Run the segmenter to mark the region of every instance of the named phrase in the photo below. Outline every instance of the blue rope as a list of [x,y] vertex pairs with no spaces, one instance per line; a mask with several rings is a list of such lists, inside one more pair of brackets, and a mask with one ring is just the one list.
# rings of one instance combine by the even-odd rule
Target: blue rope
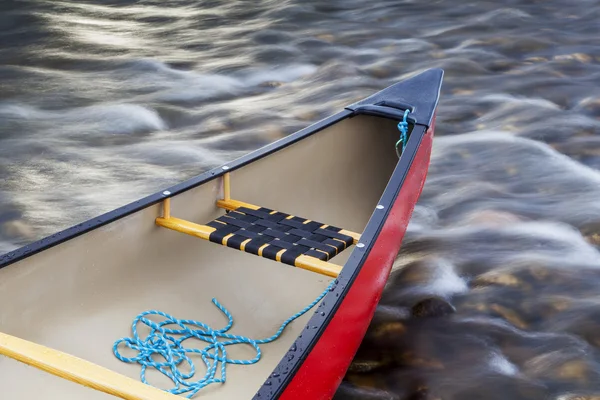
[[[140,376],[142,382],[147,385],[146,373],[147,367],[152,367],[173,381],[175,388],[166,391],[172,394],[177,395],[188,393],[186,398],[191,398],[200,390],[209,384],[226,382],[226,364],[249,365],[258,362],[261,357],[261,351],[258,345],[272,342],[280,336],[287,325],[304,314],[312,308],[330,291],[337,280],[333,280],[323,292],[310,304],[302,310],[286,320],[274,335],[265,339],[255,340],[243,336],[226,333],[233,325],[233,316],[214,297],[212,301],[216,306],[228,319],[228,324],[222,329],[214,330],[202,322],[184,319],[178,319],[164,312],[153,310],[142,312],[133,320],[132,327],[133,338],[126,337],[119,339],[114,343],[113,350],[114,355],[120,360],[127,363],[138,363],[142,366]],[[227,358],[226,345],[244,344],[254,347],[257,356],[249,360],[233,359]],[[206,372],[204,377],[194,382],[188,382],[196,373],[196,367],[187,353],[194,353],[199,355],[206,366]],[[203,349],[183,347],[182,343],[191,337],[210,344]],[[118,350],[118,346],[122,343],[130,349],[138,352],[138,356],[130,357],[124,357]],[[138,333],[137,326],[140,322],[150,327],[150,334],[143,340]],[[150,315],[155,315],[165,318],[163,322],[156,323],[145,317]],[[189,365],[189,373],[184,373],[177,368],[181,363]],[[220,377],[216,377],[219,362],[221,363],[220,370]],[[169,325],[176,325],[180,328],[165,328]],[[162,359],[156,362],[153,357]],[[219,342],[219,338],[227,339]],[[178,339],[174,335],[181,335]]]
[[[403,121],[399,122],[398,125],[398,129],[399,129],[401,133],[401,137],[400,138],[396,143],[395,147],[398,158],[400,158],[401,154],[403,153],[407,143],[407,138],[408,126],[407,117],[411,110],[407,109],[406,109],[403,117]],[[402,152],[398,152],[398,146],[401,142],[402,144]]]

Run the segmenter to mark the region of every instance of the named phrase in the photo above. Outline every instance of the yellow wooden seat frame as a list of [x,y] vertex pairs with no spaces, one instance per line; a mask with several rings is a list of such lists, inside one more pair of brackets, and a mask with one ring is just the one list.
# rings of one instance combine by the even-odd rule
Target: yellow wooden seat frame
[[[206,240],[210,240],[210,235],[217,230],[211,226],[199,224],[171,216],[171,209],[170,198],[166,198],[163,202],[163,216],[156,218],[156,224],[163,227],[193,236]],[[342,269],[342,266],[308,255],[302,254],[294,259],[294,266],[333,277],[337,277]],[[258,210],[262,207],[237,200],[231,199],[230,175],[228,171],[223,177],[223,191],[224,195],[222,199],[216,201],[216,206],[224,210],[233,211],[244,208],[252,210]],[[338,233],[352,238],[353,245],[360,240],[360,234],[342,229]],[[281,255],[286,251],[283,248],[276,256],[275,261],[281,261]],[[222,241],[221,245],[227,245],[227,240],[233,235],[228,235]],[[266,244],[258,250],[258,256],[262,256],[262,250],[269,245]],[[244,243],[242,243],[241,250],[244,250]],[[327,227],[326,224],[321,227]]]

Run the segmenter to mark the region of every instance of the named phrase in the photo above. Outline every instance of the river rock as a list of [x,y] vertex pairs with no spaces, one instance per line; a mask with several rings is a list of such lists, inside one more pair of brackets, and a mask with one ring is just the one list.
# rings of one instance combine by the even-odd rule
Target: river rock
[[406,396],[401,399],[406,400],[438,400],[439,398],[440,397],[436,397],[431,394],[429,388],[426,386],[418,386]]
[[445,367],[441,361],[431,357],[426,357],[422,355],[418,354],[411,350],[407,350],[400,353],[395,354],[395,360],[396,364],[405,367],[409,367],[432,371],[439,370],[443,370]]
[[381,373],[378,374],[374,373],[362,374],[352,373],[348,373],[345,378],[348,382],[352,383],[356,387],[366,388],[381,389],[386,389],[385,375]]
[[491,271],[478,276],[471,282],[471,287],[479,287],[493,285],[509,286],[518,287],[524,289],[529,289],[532,287],[514,275],[507,272]]
[[521,379],[517,379],[513,376],[499,375],[489,375],[479,377],[471,381],[468,381],[461,384],[464,388],[448,398],[459,400],[529,400],[548,399],[548,394],[547,389],[545,385]]
[[435,317],[439,317],[452,314],[456,312],[456,310],[451,304],[444,300],[440,298],[435,297],[431,297],[420,301],[412,307],[411,312],[411,316],[420,318]]
[[398,396],[388,391],[376,388],[356,386],[348,382],[342,382],[332,400],[399,400]]
[[365,373],[370,372],[381,369],[389,365],[392,361],[391,357],[385,355],[381,355],[379,359],[374,358],[372,359],[363,358],[358,356],[354,359],[349,367],[348,371],[355,373]]
[[406,333],[406,328],[404,324],[400,322],[396,321],[385,323],[380,324],[373,328],[370,336],[371,336],[376,340],[386,337],[395,338],[399,337]]
[[[494,226],[502,226],[522,222],[522,219],[515,214],[503,211],[495,210],[481,210],[467,214],[465,218],[462,222],[470,225],[473,224],[478,224]],[[514,175],[517,172],[509,172],[513,169],[507,169],[507,173]]]
[[33,240],[35,236],[34,231],[32,227],[22,220],[13,220],[0,224],[0,236],[6,236],[10,238],[17,238],[22,239]]
[[510,309],[499,304],[491,304],[490,309],[496,313],[516,327],[520,329],[527,329],[528,325],[518,313]]
[[598,118],[600,118],[600,97],[589,97],[580,102],[579,106],[580,106],[585,113],[591,116]]
[[590,361],[584,358],[584,353],[565,350],[561,349],[543,354],[533,358],[525,363],[523,371],[525,375],[532,378],[550,380],[554,382],[558,381],[567,382],[578,385],[585,385],[598,380],[599,374],[595,370]]

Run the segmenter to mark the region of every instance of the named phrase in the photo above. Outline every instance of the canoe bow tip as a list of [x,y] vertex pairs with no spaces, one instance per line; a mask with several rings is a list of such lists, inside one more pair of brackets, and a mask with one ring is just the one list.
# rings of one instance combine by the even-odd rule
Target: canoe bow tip
[[444,74],[444,70],[440,68],[430,68],[392,85],[345,108],[357,114],[375,115],[400,120],[404,110],[410,108],[411,110],[410,116],[414,123],[430,127],[438,103]]

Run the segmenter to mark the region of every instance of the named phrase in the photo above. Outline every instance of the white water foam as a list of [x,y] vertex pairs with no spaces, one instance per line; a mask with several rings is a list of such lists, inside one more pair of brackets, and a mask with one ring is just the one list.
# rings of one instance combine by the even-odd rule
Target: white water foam
[[[21,104],[10,104],[0,105],[0,117],[6,120],[39,123],[43,125],[38,128],[44,128],[43,123],[48,123],[47,128],[59,136],[62,132],[74,130],[81,132],[81,136],[93,133],[120,134],[142,131],[155,131],[167,129],[167,125],[155,110],[140,105],[123,103],[125,104],[103,104],[71,109],[63,111],[52,111],[39,109],[32,106]],[[60,125],[60,130],[56,128]]]
[[439,258],[432,265],[433,272],[430,275],[430,280],[424,285],[406,288],[403,292],[407,294],[435,296],[445,298],[449,298],[454,295],[467,292],[468,288],[467,281],[456,273],[454,266],[447,260]]
[[492,370],[501,374],[511,376],[516,375],[519,371],[518,367],[514,364],[509,361],[504,355],[496,351],[492,351],[488,359],[489,366]]
[[[427,196],[428,188],[440,185],[448,186],[449,192],[464,191],[464,184],[475,181],[475,186],[490,185],[498,185],[498,191],[505,190],[511,195],[513,202],[522,202],[521,197],[527,195],[531,212],[543,214],[547,217],[570,223],[585,223],[588,219],[600,216],[600,206],[596,200],[600,194],[600,172],[584,165],[555,150],[547,144],[505,133],[486,131],[486,133],[472,132],[454,136],[442,136],[437,139],[433,148],[431,168],[433,172],[429,175],[424,192]],[[512,182],[502,177],[510,166],[515,172],[514,181],[520,183],[523,188],[531,187],[528,192],[510,193]],[[452,162],[446,158],[449,153],[464,151],[470,154],[477,154],[476,163],[469,160]],[[444,196],[436,196],[434,200],[436,207],[447,207],[449,201],[444,192]],[[484,172],[489,176],[498,175],[498,180],[479,181],[479,176]],[[535,191],[533,188],[551,186],[552,192]],[[479,204],[484,205],[486,198],[473,193],[469,197],[481,199]],[[441,164],[445,170],[443,174],[435,173]],[[497,159],[500,153],[510,155],[501,160]],[[486,204],[494,206],[494,199],[489,199]],[[503,199],[496,199],[501,204]]]
[[445,260],[440,263],[433,280],[434,281],[427,285],[422,289],[434,294],[445,297],[449,297],[453,295],[466,292],[468,288],[466,280],[460,277],[456,272],[453,265]]
[[288,83],[314,73],[318,68],[313,64],[296,64],[263,68],[252,68],[231,76],[204,72],[193,70],[179,70],[171,67],[159,61],[148,59],[144,59],[133,62],[127,67],[115,72],[115,76],[124,78],[127,84],[147,90],[152,89],[153,93],[140,98],[163,101],[198,101],[224,95],[238,95],[251,88],[267,82],[274,81]]

